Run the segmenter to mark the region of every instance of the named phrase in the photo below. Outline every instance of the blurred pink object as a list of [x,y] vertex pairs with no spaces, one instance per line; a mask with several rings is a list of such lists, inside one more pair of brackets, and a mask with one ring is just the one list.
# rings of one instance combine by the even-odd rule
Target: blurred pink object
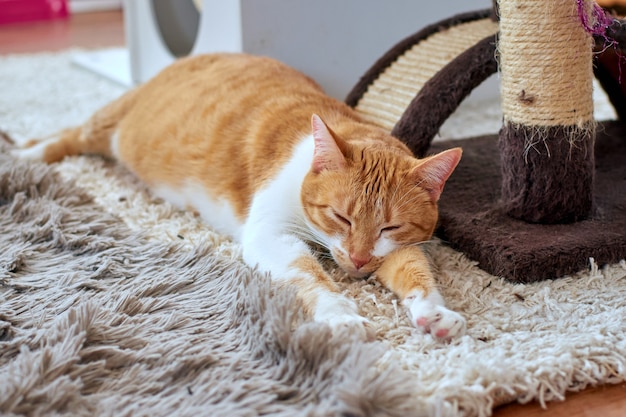
[[65,18],[69,15],[68,10],[67,0],[0,0],[0,24],[41,20],[47,20],[61,18]]

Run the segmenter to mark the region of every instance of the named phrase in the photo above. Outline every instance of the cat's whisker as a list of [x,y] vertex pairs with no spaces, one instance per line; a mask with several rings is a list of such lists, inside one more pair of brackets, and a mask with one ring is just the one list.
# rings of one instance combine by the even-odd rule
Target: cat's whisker
[[421,201],[423,202],[423,197],[419,195],[414,195],[408,196],[410,195],[406,194],[396,203],[396,206],[398,210],[402,210],[409,206],[412,206]]
[[319,259],[326,260],[330,260],[334,261],[334,259],[331,254],[327,251],[312,249],[312,253]]
[[419,246],[439,242],[435,239],[427,239],[429,240],[425,240],[413,243],[413,244],[407,246]]
[[319,234],[313,229],[300,224],[291,223],[287,226],[287,230],[295,235],[299,236],[302,239],[321,246],[327,248],[328,246],[326,240],[323,236]]
[[405,180],[408,175],[409,175],[409,171],[405,171],[400,178],[396,183],[391,197],[391,201],[395,202],[396,201],[396,197],[400,189],[402,184],[405,184]]

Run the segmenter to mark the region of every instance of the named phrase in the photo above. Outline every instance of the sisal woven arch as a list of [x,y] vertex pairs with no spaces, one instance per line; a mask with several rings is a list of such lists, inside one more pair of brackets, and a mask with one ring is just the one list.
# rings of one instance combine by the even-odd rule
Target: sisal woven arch
[[357,102],[355,107],[365,118],[391,130],[414,98],[422,89],[426,83],[448,64],[456,60],[458,56],[488,36],[492,38],[498,28],[497,23],[488,18],[483,18],[459,23],[444,30],[440,30],[421,40],[398,57],[391,65],[384,69],[370,85]]
[[[497,35],[500,27],[495,13],[491,8],[457,15],[432,24],[397,43],[386,53],[364,74],[346,97],[346,103],[353,107],[365,118],[388,130],[407,143],[417,156],[424,156],[440,127],[470,93],[490,76],[498,71]],[[614,48],[605,48],[605,37],[596,36],[594,49],[595,59],[593,68],[594,74],[607,94],[621,121],[626,117],[626,95],[620,91],[619,75],[608,68],[615,68],[619,59],[616,55],[615,50],[626,51],[626,24],[615,18],[606,36],[616,41]],[[427,64],[420,63],[420,59],[447,42],[446,51],[434,59],[430,56]],[[586,111],[589,119],[591,107],[587,102]],[[530,102],[530,94],[522,99]]]
[[[346,102],[353,107],[365,118],[391,131],[406,142],[418,156],[427,150],[430,141],[441,125],[472,90],[497,69],[495,58],[495,35],[498,25],[492,10],[487,9],[474,12],[457,15],[429,26],[399,42],[374,64],[359,81],[348,95]],[[455,73],[449,86],[437,85],[438,73],[451,64],[449,71]],[[478,74],[464,74],[452,68],[468,65]],[[418,120],[422,106],[429,106],[429,118]],[[467,51],[483,43],[482,52],[474,53]],[[403,117],[408,123],[398,125]]]

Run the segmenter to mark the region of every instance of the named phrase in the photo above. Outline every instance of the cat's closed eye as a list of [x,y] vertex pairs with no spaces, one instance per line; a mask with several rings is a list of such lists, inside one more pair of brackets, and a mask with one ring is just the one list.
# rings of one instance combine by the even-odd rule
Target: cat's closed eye
[[381,233],[386,232],[387,232],[399,229],[402,226],[398,225],[390,225],[392,226],[387,226],[383,228],[380,229]]
[[340,214],[335,211],[333,211],[333,214],[338,221],[349,227],[353,226],[352,225],[351,221],[344,216]]

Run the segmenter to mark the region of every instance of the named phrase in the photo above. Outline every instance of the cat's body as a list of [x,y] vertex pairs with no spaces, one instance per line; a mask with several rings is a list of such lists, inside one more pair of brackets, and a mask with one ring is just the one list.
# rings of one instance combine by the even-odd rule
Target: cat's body
[[271,59],[234,54],[215,54],[182,59],[151,80],[95,113],[83,126],[67,130],[16,152],[19,157],[54,162],[69,154],[96,153],[113,157],[129,168],[158,195],[183,208],[195,210],[218,231],[229,234],[242,243],[244,262],[270,273],[275,282],[295,285],[306,309],[315,320],[326,322],[336,329],[346,325],[358,328],[364,336],[371,332],[365,319],[358,315],[354,302],[341,295],[307,243],[314,242],[328,249],[339,266],[351,276],[362,277],[374,272],[380,281],[399,296],[408,309],[413,324],[432,333],[435,337],[446,339],[464,333],[465,322],[461,316],[445,308],[424,255],[417,244],[431,238],[437,219],[437,201],[445,182],[460,159],[459,148],[422,160],[415,159],[405,145],[375,126],[364,121],[348,106],[325,95],[311,79]]

